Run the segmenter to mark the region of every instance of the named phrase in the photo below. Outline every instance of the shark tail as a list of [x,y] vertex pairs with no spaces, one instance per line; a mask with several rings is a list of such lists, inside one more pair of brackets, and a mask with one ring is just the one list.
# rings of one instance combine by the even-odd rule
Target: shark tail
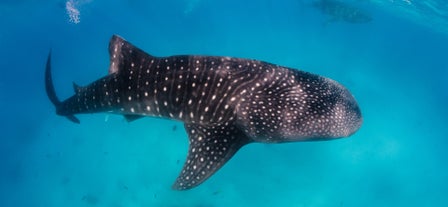
[[[47,95],[51,102],[55,105],[56,109],[57,112],[60,107],[62,105],[58,98],[57,98],[52,79],[51,68],[51,49],[50,51],[47,60],[45,74],[45,87]],[[71,121],[78,124],[81,122],[75,116],[70,114],[71,115],[63,115],[66,117]]]

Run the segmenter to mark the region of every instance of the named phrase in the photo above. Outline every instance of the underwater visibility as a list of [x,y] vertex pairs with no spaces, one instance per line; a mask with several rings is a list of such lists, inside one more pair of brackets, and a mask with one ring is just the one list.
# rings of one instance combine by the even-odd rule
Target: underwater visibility
[[0,207],[34,207],[84,206],[107,207],[152,206],[162,207],[287,206],[299,207],[418,206],[448,206],[448,179],[446,125],[448,97],[448,64],[446,60],[448,48],[448,5],[442,0],[263,0],[256,1],[148,0],[55,0],[41,1],[25,0],[13,1],[0,1],[1,46],[0,107],[2,116],[0,154]]

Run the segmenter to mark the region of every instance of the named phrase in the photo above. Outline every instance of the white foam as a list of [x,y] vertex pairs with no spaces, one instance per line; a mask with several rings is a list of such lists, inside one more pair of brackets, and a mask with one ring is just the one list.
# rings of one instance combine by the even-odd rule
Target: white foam
[[80,12],[77,7],[77,2],[73,0],[68,0],[65,5],[66,6],[66,10],[69,17],[69,21],[75,24],[81,23],[80,22]]

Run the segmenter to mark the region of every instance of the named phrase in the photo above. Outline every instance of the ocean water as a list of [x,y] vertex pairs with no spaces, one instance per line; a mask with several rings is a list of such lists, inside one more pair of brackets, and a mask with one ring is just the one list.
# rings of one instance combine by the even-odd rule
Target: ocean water
[[[130,0],[126,1],[106,0],[0,0],[0,110],[1,114],[0,171],[0,207],[98,206],[104,207],[159,206],[169,207],[278,206],[308,207],[313,206],[448,206],[448,139],[447,135],[448,99],[448,8],[445,0],[372,0],[368,1],[272,0],[245,1],[237,0],[218,1],[194,0]],[[244,147],[219,171],[199,187],[186,191],[176,191],[170,189],[185,160],[189,141],[181,123],[163,119],[147,118],[128,123],[120,115],[102,114],[79,115],[82,124],[75,124],[55,114],[54,107],[45,94],[43,77],[47,53],[52,50],[53,78],[58,96],[63,99],[73,95],[72,82],[85,85],[107,74],[109,64],[108,43],[112,34],[118,34],[152,55],[199,54],[241,57],[262,60],[315,73],[334,79],[346,86],[358,100],[365,120],[361,129],[351,137],[327,142],[297,142],[285,144],[251,144]]]

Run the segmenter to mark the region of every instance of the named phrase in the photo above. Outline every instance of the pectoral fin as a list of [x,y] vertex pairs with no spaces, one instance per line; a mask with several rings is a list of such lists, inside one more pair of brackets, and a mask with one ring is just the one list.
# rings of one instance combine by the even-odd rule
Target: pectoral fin
[[192,124],[185,124],[185,128],[189,136],[190,144],[187,159],[180,174],[173,186],[174,189],[179,190],[184,190],[192,188],[203,182],[218,170],[244,145],[250,143],[250,139],[242,131],[232,124],[228,123],[223,123],[223,124],[211,126],[204,126]]

